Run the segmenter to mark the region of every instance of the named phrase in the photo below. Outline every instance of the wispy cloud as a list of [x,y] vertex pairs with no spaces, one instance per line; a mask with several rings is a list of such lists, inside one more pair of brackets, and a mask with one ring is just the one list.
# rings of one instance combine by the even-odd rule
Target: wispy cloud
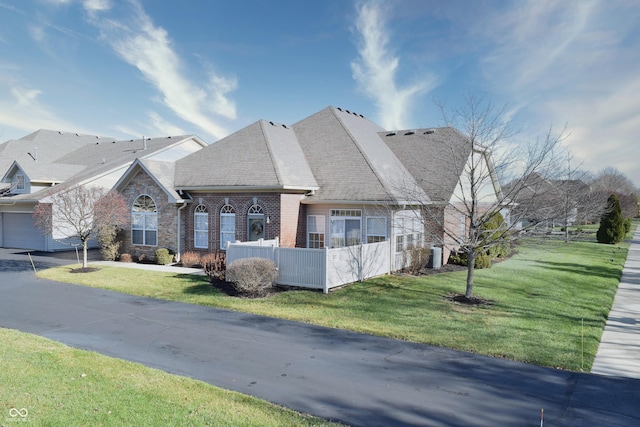
[[605,166],[618,167],[640,182],[640,174],[630,158],[631,147],[637,144],[636,135],[640,134],[640,116],[633,112],[640,111],[640,57],[637,53],[638,36],[637,27],[640,12],[634,2],[574,1],[531,0],[504,12],[496,14],[478,22],[475,31],[486,39],[492,41],[491,48],[480,63],[481,69],[493,91],[520,107],[520,115],[526,115],[530,130],[543,129],[551,123],[558,125],[568,123],[569,136],[566,143],[587,168],[596,171]]
[[111,8],[112,4],[110,0],[83,0],[83,7],[87,12],[92,13],[106,11]]
[[131,1],[131,18],[128,22],[112,19],[106,19],[101,15],[96,14],[99,1],[90,1],[91,10],[92,22],[100,28],[104,39],[124,61],[136,67],[153,87],[159,91],[162,103],[182,119],[197,126],[209,134],[217,138],[225,137],[229,131],[219,123],[225,119],[236,119],[236,105],[227,95],[237,88],[237,80],[211,71],[206,85],[201,85],[189,79],[181,58],[176,52],[168,33],[161,27],[155,25],[138,2]]
[[41,102],[39,98],[42,92],[38,89],[28,86],[16,81],[11,81],[8,85],[10,87],[6,96],[1,96],[0,107],[0,125],[27,132],[31,132],[35,129],[70,130],[86,133],[92,133],[89,131],[70,123],[56,115],[53,108]]
[[379,1],[358,3],[357,8],[356,30],[359,36],[358,45],[358,58],[351,63],[353,76],[360,90],[375,103],[380,124],[386,129],[399,129],[406,128],[410,119],[409,115],[412,103],[416,101],[416,97],[434,88],[437,80],[434,75],[427,75],[419,81],[403,87],[397,85],[396,79],[400,61],[389,47],[389,34],[386,26],[384,4]]

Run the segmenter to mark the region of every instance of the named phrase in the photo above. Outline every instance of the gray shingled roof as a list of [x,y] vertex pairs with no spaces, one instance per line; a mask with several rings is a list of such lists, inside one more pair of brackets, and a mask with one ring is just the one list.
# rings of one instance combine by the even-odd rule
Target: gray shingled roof
[[[15,166],[20,168],[29,178],[31,182],[59,183],[71,178],[71,177],[85,169],[85,166],[54,163],[42,164],[44,163],[35,162],[30,159],[29,160],[15,163]],[[7,172],[7,173],[11,173],[11,169]]]
[[[407,200],[407,194],[402,191],[405,184],[413,188],[415,184],[406,169],[379,136],[383,129],[362,116],[352,112],[333,107],[327,107],[319,112],[298,122],[292,126],[298,136],[299,142],[321,188],[312,196],[307,197],[307,201],[340,201],[344,202],[373,201],[378,202]],[[423,200],[429,200],[427,194],[420,194]]]
[[405,166],[421,188],[429,195],[432,201],[449,201],[454,191],[471,153],[472,146],[464,136],[453,128],[446,127],[388,132],[380,132],[379,136],[399,160]]
[[217,142],[201,150],[178,161],[176,165],[176,187],[180,189],[212,189],[233,188],[237,189],[248,188],[313,190],[317,188],[317,184],[292,129],[276,123],[260,120]]
[[48,164],[55,161],[69,153],[98,142],[107,141],[112,141],[114,138],[47,130],[41,129],[26,136],[19,139],[6,141],[0,145],[0,175],[4,175],[13,162],[17,161],[26,167],[27,163],[34,162],[34,157],[37,157],[38,164]]
[[[49,194],[105,174],[131,163],[138,158],[143,158],[169,148],[194,135],[183,135],[181,136],[151,138],[117,141],[112,138],[84,138],[85,142],[73,150],[68,150],[63,154],[58,154],[53,161],[45,162],[47,158],[40,155],[40,148],[37,162],[30,158],[20,161],[20,166],[30,179],[35,180],[55,182],[61,184],[30,194],[23,194],[11,196],[11,200],[37,200]],[[39,146],[59,146],[64,139],[74,141],[74,147],[77,143],[73,138],[82,138],[82,136],[46,131],[45,134],[38,132],[39,140]],[[45,136],[53,136],[52,140],[46,139]]]

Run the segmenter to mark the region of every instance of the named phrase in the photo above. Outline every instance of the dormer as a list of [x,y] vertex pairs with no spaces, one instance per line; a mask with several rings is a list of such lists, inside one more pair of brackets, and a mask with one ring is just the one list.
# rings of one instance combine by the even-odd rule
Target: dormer
[[18,163],[15,160],[2,179],[3,183],[10,183],[9,194],[25,194],[30,193],[31,187],[31,182],[28,175]]

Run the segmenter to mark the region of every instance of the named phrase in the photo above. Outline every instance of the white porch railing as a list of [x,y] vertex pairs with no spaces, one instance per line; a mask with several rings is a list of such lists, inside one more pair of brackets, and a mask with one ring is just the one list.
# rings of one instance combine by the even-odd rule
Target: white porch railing
[[278,269],[277,284],[310,288],[315,289],[322,289],[325,294],[332,288],[377,276],[390,273],[391,267],[390,242],[386,241],[377,243],[330,249],[280,248],[275,245],[271,246],[258,246],[256,242],[246,242],[229,244],[227,249],[226,258],[227,265],[238,259],[256,257],[270,259],[275,262]]

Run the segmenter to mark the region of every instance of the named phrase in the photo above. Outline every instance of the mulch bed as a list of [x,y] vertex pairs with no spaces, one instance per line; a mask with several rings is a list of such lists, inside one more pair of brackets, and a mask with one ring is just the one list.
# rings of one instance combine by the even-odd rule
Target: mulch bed
[[251,294],[241,293],[236,290],[231,283],[224,280],[218,279],[210,279],[210,285],[219,290],[225,294],[229,296],[237,297],[242,298],[262,298],[267,297],[289,290],[288,288],[277,286],[273,286],[269,288],[264,290],[264,292],[258,295],[256,294]]
[[70,273],[88,273],[98,271],[101,269],[94,267],[88,267],[86,268],[80,268],[72,269],[71,268]]

